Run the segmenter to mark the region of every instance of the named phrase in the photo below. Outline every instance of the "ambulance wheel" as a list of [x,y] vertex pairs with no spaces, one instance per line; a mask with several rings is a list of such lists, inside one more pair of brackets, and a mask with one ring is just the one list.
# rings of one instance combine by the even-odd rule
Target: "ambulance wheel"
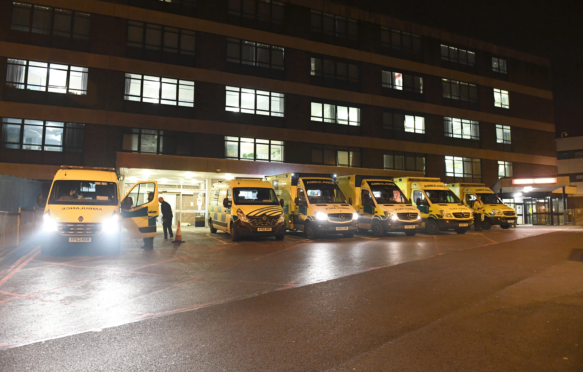
[[412,230],[414,231],[405,231],[406,235],[409,236],[415,236],[417,232],[418,231]]
[[275,239],[278,241],[280,241],[284,240],[285,236],[285,233],[281,234],[275,235]]
[[306,238],[311,240],[314,239],[315,239],[316,235],[314,228],[312,227],[310,223],[306,223],[305,228],[304,226],[304,231]]
[[427,233],[431,235],[435,235],[439,233],[440,231],[440,229],[436,221],[429,219],[426,223],[426,229]]
[[232,241],[236,241],[240,240],[240,235],[236,229],[232,226],[231,225],[230,230],[231,239]]
[[347,233],[343,233],[343,237],[346,238],[350,238],[354,237],[354,233],[352,232],[345,232]]
[[373,235],[379,237],[384,235],[384,230],[381,225],[380,223],[376,222],[374,223],[373,223],[371,228]]
[[368,229],[358,228],[358,232],[362,234],[368,233]]
[[457,234],[465,234],[467,232],[467,228],[456,228],[455,230]]
[[492,226],[490,219],[486,218],[481,222],[481,226],[482,230],[490,230]]
[[213,227],[212,220],[209,220],[209,225],[210,231],[212,234],[216,234],[217,233],[217,229]]
[[499,226],[503,229],[508,229],[512,226],[509,224],[503,224]]

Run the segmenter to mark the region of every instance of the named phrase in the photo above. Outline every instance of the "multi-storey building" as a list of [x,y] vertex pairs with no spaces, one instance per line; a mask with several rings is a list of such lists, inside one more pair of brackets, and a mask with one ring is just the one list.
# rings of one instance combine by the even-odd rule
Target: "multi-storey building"
[[500,177],[534,177],[557,175],[550,68],[546,59],[323,0],[112,0],[106,1],[28,0],[0,2],[0,104],[1,129],[0,172],[35,179],[50,180],[60,164],[115,167],[128,182],[144,178],[158,179],[171,192],[190,195],[175,200],[179,210],[204,214],[204,193],[210,181],[232,175],[267,175],[288,172],[440,176],[446,182],[461,181],[495,183]]

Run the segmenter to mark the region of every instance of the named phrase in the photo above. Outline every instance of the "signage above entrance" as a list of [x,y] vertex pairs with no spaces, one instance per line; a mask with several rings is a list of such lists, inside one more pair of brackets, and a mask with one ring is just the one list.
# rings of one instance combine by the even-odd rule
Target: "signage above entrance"
[[551,184],[557,184],[557,178],[531,178],[527,179],[512,179],[512,184],[515,185],[530,185]]

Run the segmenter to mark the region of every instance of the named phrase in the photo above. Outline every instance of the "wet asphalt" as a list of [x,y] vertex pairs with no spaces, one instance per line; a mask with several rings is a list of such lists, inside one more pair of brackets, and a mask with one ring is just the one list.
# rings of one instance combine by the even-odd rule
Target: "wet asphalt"
[[373,371],[583,371],[583,230],[575,228],[520,227],[508,230],[495,229],[481,233],[406,236],[398,233],[379,239],[362,233],[351,239],[329,237],[312,241],[290,233],[282,243],[267,238],[232,243],[226,234],[211,234],[204,230],[184,230],[184,245],[157,239],[154,251],[141,251],[139,241],[125,240],[120,255],[112,256],[91,248],[80,252],[65,251],[44,257],[34,244],[0,254],[0,360],[3,371],[124,370],[246,371],[368,370]]

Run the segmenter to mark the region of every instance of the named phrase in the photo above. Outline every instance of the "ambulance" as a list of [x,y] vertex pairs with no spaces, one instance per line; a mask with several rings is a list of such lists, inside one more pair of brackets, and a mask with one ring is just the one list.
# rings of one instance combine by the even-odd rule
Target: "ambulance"
[[266,177],[268,181],[272,184],[278,196],[283,201],[286,229],[291,230],[303,231],[308,239],[313,239],[319,234],[341,234],[345,237],[352,237],[357,229],[358,215],[346,198],[334,180],[334,176],[325,174],[292,173]]
[[436,234],[441,231],[454,230],[459,234],[464,234],[473,224],[473,214],[472,210],[463,204],[458,197],[437,178],[421,177],[404,177],[400,178],[394,178],[394,182],[420,211],[425,231],[430,234]]
[[260,178],[236,178],[230,181],[220,181],[212,185],[209,200],[209,217],[208,221],[211,233],[215,234],[219,230],[229,233],[234,242],[245,236],[264,236],[269,237],[274,236],[276,240],[283,240],[286,232],[282,204],[278,199],[271,183],[264,181]]
[[76,249],[89,245],[96,245],[114,253],[120,252],[120,233],[122,225],[127,229],[130,238],[154,238],[156,234],[156,220],[159,214],[158,187],[156,181],[146,181],[135,184],[120,202],[117,175],[114,168],[93,168],[68,166],[58,170],[53,180],[44,212],[41,249],[44,254],[49,254],[58,248],[68,246]]
[[408,199],[389,177],[383,176],[350,175],[338,177],[336,182],[359,216],[358,223],[358,231],[365,232],[371,229],[374,236],[382,236],[388,232],[404,232],[409,236],[414,236],[421,226],[421,216],[418,209],[412,206]]
[[472,208],[477,196],[481,196],[481,200],[484,204],[484,219],[481,225],[482,229],[489,230],[494,225],[499,225],[502,229],[507,229],[516,222],[517,216],[514,209],[502,203],[492,190],[482,183],[451,183],[447,185],[449,189],[453,191],[468,207]]

